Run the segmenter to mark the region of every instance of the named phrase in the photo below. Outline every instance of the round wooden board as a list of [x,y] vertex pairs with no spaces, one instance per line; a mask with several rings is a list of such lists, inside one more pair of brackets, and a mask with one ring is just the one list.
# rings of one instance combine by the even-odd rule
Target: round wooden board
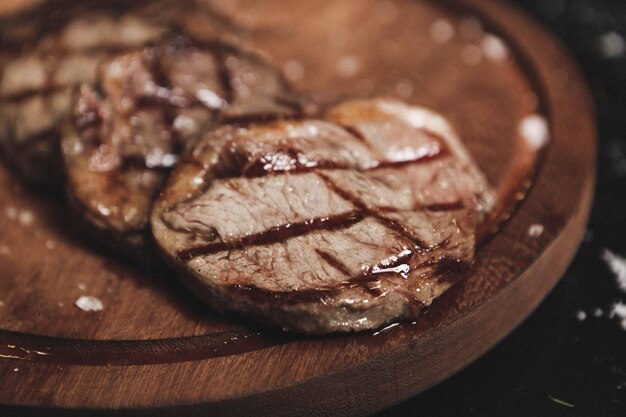
[[[384,332],[308,338],[272,331],[211,311],[180,285],[167,269],[158,273],[139,270],[107,254],[74,232],[73,219],[68,218],[62,202],[26,189],[5,167],[0,168],[0,330],[0,402],[14,412],[42,411],[81,415],[103,411],[151,415],[363,415],[380,410],[429,388],[466,366],[515,328],[532,311],[559,280],[581,241],[591,203],[595,169],[595,136],[592,104],[581,76],[557,43],[530,19],[502,3],[484,0],[443,1],[315,0],[296,2],[278,0],[265,2],[239,1],[239,10],[224,9],[250,28],[246,41],[267,52],[277,64],[283,66],[296,85],[322,101],[333,101],[340,97],[389,95],[434,108],[449,118],[494,186],[502,189],[525,154],[520,147],[519,124],[524,116],[537,112],[545,114],[550,124],[551,141],[544,151],[530,192],[501,230],[480,249],[471,275],[436,302],[417,323],[389,327]],[[84,312],[73,305],[80,295],[98,296],[105,308],[98,312]],[[489,43],[487,33],[494,34],[507,45],[509,57],[504,59]],[[527,231],[534,224],[543,225],[543,233],[532,238]]]

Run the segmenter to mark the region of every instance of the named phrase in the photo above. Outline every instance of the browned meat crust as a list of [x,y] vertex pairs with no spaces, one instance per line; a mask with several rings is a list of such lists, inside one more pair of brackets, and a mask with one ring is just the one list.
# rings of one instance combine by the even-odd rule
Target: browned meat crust
[[369,100],[344,103],[330,110],[323,120],[285,121],[241,127],[224,127],[205,135],[190,156],[176,168],[153,209],[151,221],[156,242],[168,261],[180,270],[184,281],[211,305],[304,333],[323,333],[374,328],[396,319],[411,319],[461,277],[473,261],[477,218],[489,208],[492,192],[445,119],[428,111],[389,100]]

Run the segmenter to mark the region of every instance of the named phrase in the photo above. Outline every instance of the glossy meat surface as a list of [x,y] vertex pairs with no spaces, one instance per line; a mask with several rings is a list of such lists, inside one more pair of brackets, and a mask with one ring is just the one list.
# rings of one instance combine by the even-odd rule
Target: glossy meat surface
[[323,333],[374,328],[395,319],[413,318],[466,272],[473,261],[477,220],[490,208],[491,190],[450,127],[440,115],[388,99],[350,101],[329,110],[323,120],[292,120],[242,127],[225,127],[203,136],[195,149],[174,172],[154,208],[151,221],[155,238],[164,255],[182,271],[185,282],[210,304],[304,333]]

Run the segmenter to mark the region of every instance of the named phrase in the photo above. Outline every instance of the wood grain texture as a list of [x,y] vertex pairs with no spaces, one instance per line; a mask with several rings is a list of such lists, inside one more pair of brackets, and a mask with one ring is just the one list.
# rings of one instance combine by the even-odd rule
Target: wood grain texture
[[[495,187],[505,186],[514,166],[527,166],[529,155],[521,145],[517,127],[524,116],[537,112],[547,115],[553,140],[542,154],[532,189],[505,226],[479,250],[472,276],[446,294],[418,322],[394,327],[382,333],[306,338],[278,333],[212,312],[185,290],[163,265],[151,271],[131,267],[96,247],[76,233],[62,201],[29,191],[4,168],[0,168],[0,337],[0,401],[16,413],[38,412],[83,415],[100,411],[153,415],[253,415],[361,415],[374,412],[425,390],[470,363],[504,337],[530,313],[557,282],[570,261],[582,237],[592,197],[595,169],[595,139],[593,110],[583,81],[568,57],[550,36],[525,16],[496,1],[478,0],[446,2],[397,0],[390,9],[388,2],[301,1],[278,0],[269,2],[241,1],[239,10],[226,10],[251,28],[247,42],[267,52],[278,65],[286,67],[298,87],[315,95],[322,103],[348,96],[390,95],[433,108],[449,118]],[[473,39],[470,16],[480,16],[485,30],[504,39],[515,59],[474,63],[471,56],[481,38]],[[456,26],[456,37],[443,47],[430,39],[431,24],[442,18]],[[80,295],[95,295],[105,303],[102,312],[84,312],[73,305]],[[543,224],[545,232],[535,239],[528,236],[529,226]]]

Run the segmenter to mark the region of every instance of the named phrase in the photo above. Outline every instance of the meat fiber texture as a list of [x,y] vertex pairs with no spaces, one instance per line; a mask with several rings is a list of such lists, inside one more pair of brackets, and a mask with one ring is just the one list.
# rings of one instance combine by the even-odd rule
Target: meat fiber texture
[[151,221],[155,240],[164,257],[176,267],[185,283],[211,306],[288,329],[311,334],[365,330],[379,327],[394,320],[415,319],[420,311],[466,274],[474,259],[476,222],[491,208],[492,191],[445,118],[428,110],[385,99],[349,101],[330,109],[322,119],[288,120],[245,126],[226,126],[205,134],[191,153],[176,168],[154,206]]

